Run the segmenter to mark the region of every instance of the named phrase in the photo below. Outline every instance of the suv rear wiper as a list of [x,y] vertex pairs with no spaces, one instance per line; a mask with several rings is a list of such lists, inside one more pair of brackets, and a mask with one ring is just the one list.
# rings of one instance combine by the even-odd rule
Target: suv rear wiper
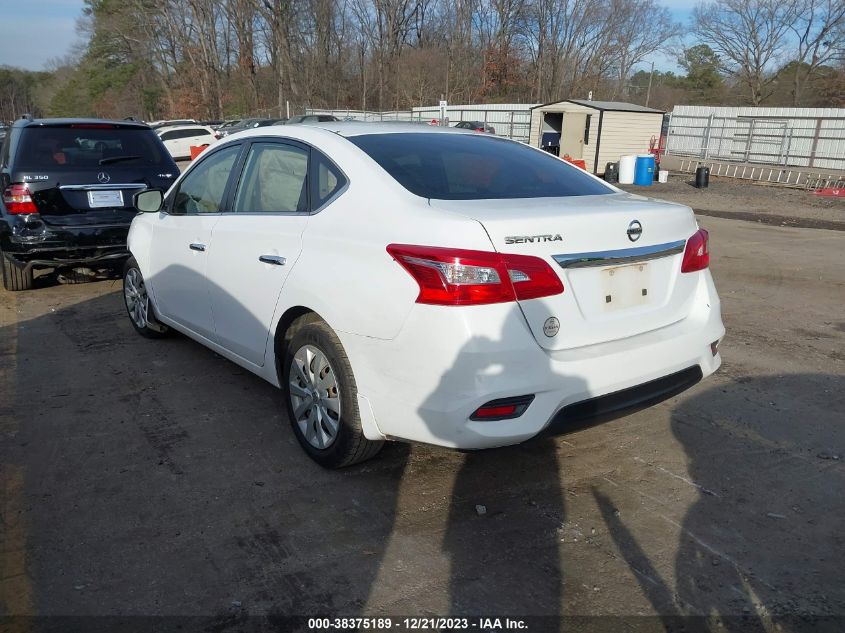
[[141,159],[143,157],[139,155],[125,155],[123,156],[116,156],[104,158],[99,161],[99,165],[104,165],[119,162],[133,160]]

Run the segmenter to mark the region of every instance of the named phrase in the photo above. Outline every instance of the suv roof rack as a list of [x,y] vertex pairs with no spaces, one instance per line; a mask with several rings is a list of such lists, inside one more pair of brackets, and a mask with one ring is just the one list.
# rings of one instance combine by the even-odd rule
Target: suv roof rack
[[123,120],[128,121],[138,122],[138,118],[137,120],[134,116],[128,116],[123,118]]

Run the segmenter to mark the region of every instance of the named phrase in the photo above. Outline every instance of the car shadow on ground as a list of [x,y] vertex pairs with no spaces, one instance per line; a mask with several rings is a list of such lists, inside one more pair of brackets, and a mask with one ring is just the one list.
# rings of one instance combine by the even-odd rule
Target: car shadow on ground
[[[845,517],[845,469],[841,460],[845,439],[845,399],[845,376],[822,374],[789,374],[736,380],[726,385],[701,391],[695,396],[683,400],[672,413],[672,431],[688,455],[688,480],[698,489],[698,498],[688,510],[681,526],[674,572],[675,584],[661,577],[609,497],[594,488],[593,493],[611,537],[655,611],[661,614],[666,631],[683,625],[690,631],[841,631],[845,612],[845,542],[832,517]],[[796,443],[795,426],[804,430]]]

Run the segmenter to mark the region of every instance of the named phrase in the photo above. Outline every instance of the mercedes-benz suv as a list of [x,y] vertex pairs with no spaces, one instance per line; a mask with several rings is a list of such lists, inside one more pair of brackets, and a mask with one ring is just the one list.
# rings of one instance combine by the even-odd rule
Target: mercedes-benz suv
[[168,188],[179,174],[179,169],[155,133],[147,125],[133,121],[116,121],[92,119],[35,119],[26,115],[11,125],[0,155],[0,189],[3,193],[0,202],[0,270],[5,288],[12,291],[32,289],[35,268],[121,266],[127,256],[126,239],[130,224],[136,212],[133,206],[133,193],[149,188]]

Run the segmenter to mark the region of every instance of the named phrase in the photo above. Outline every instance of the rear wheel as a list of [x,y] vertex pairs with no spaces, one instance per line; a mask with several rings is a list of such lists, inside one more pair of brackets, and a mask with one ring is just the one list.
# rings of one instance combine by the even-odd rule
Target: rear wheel
[[3,284],[6,290],[13,291],[32,290],[34,280],[34,276],[32,268],[27,268],[7,256],[0,251],[0,268],[2,268],[2,274]]
[[127,259],[124,269],[123,284],[125,305],[131,322],[135,330],[143,336],[150,338],[159,338],[166,335],[169,331],[168,327],[158,322],[154,314],[151,301],[147,292],[143,276],[134,257]]
[[357,391],[350,363],[336,334],[324,321],[314,320],[293,325],[295,331],[287,346],[282,362],[283,374],[283,386],[288,415],[296,437],[307,454],[325,468],[341,468],[369,459],[381,449],[383,442],[368,440],[364,435],[357,403]]

